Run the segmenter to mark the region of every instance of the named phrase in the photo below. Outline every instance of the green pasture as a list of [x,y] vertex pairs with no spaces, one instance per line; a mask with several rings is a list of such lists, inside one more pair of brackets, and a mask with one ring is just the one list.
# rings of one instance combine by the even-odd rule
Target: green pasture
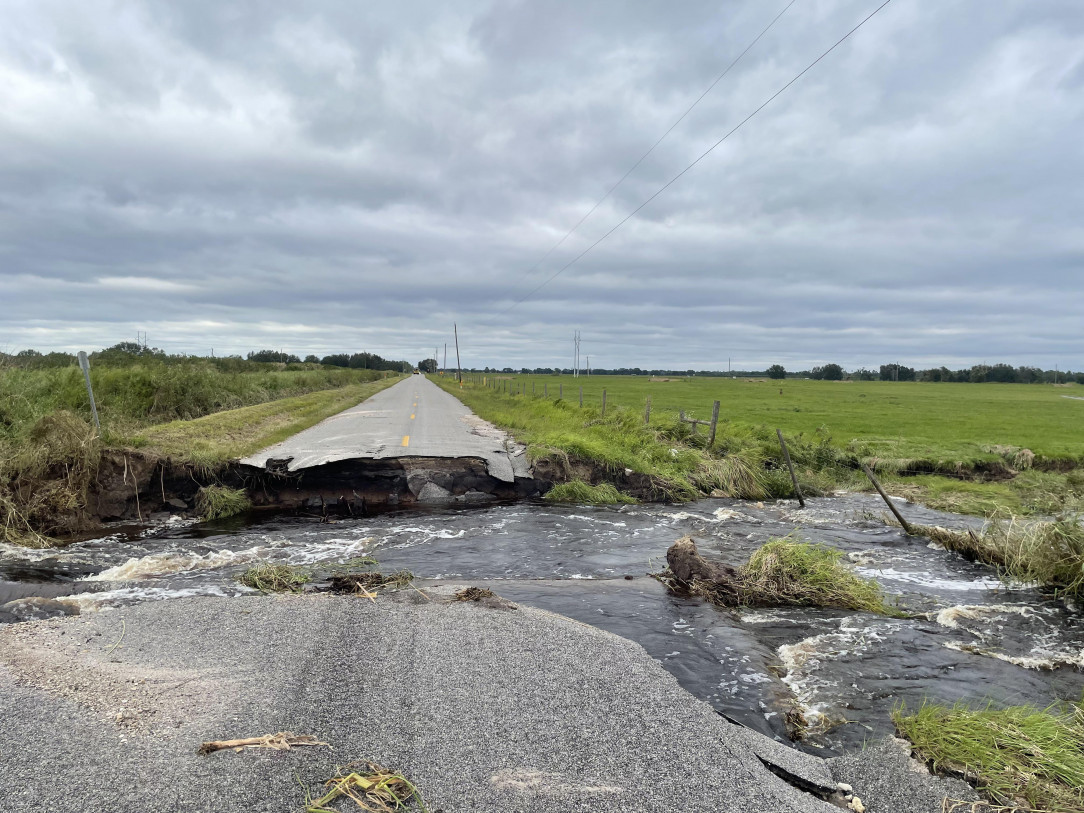
[[509,375],[499,374],[471,374],[469,380],[525,385],[528,396],[557,398],[563,387],[564,401],[578,404],[581,387],[585,406],[599,407],[605,389],[608,405],[642,411],[649,396],[653,413],[684,411],[693,418],[710,419],[713,401],[721,401],[720,422],[782,429],[788,435],[829,434],[834,445],[851,448],[861,456],[906,459],[974,461],[995,459],[1003,454],[993,446],[1027,447],[1041,459],[1080,461],[1084,456],[1084,385],[966,384],[899,382],[836,382],[804,380],[697,378],[654,380],[646,376],[561,376]]

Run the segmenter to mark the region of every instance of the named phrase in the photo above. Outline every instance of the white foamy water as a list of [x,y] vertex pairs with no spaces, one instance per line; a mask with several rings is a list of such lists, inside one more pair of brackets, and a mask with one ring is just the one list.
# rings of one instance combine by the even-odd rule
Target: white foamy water
[[1077,668],[1084,668],[1084,649],[1058,650],[1048,649],[1042,645],[1038,646],[1025,655],[1014,655],[998,650],[958,641],[943,642],[944,647],[957,651],[973,653],[993,658],[1025,668],[1037,670],[1049,670],[1064,666],[1073,666]]
[[826,713],[830,707],[830,690],[837,686],[835,682],[819,674],[818,669],[824,663],[844,656],[867,651],[885,639],[885,633],[895,628],[897,624],[881,625],[879,629],[870,626],[868,617],[850,616],[840,620],[839,631],[819,634],[790,645],[782,645],[776,651],[787,672],[781,679],[793,693],[806,725],[813,730],[827,724]]
[[[900,571],[892,568],[871,568],[858,566],[855,571],[868,578],[915,585],[935,590],[954,591],[962,592],[1000,589],[1005,587],[1004,583],[997,578],[992,576],[969,580],[948,579],[935,576],[929,573]],[[1019,587],[1025,587],[1030,585],[1019,585]]]
[[122,606],[142,602],[201,596],[231,597],[248,592],[257,592],[238,584],[233,590],[229,591],[218,585],[204,585],[182,588],[150,587],[130,587],[92,593],[82,593],[59,597],[59,600],[76,604],[82,612],[106,610],[116,606]]
[[941,625],[950,628],[959,628],[959,620],[984,620],[997,615],[1014,614],[1026,617],[1035,615],[1035,609],[1026,605],[990,604],[992,605],[959,605],[943,609],[926,615]]
[[151,554],[138,558],[132,558],[123,563],[86,578],[82,581],[135,581],[147,578],[200,570],[205,570],[254,561],[265,556],[268,552],[267,548],[261,546],[235,552],[226,549],[203,555],[176,551]]

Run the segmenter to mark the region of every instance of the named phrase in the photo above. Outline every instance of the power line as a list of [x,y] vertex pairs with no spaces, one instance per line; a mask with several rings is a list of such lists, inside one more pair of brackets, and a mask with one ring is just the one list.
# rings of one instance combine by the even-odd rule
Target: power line
[[527,276],[535,272],[556,249],[560,247],[643,162],[714,88],[775,24],[797,0],[791,0],[752,41],[712,82],[681,115],[621,177],[606,192],[574,226],[556,243],[526,272]]
[[845,41],[874,16],[892,1],[885,0],[881,4],[793,78],[784,85],[693,161],[603,235],[545,280],[502,312],[506,313],[528,299],[585,256],[622,226],[701,161],[760,112]]

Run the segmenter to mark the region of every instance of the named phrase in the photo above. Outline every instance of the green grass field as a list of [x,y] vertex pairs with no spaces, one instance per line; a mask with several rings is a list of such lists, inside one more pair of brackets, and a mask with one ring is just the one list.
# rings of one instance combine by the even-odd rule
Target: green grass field
[[[655,380],[640,376],[505,376],[497,373],[496,379],[524,385],[540,398],[545,388],[553,399],[564,386],[564,400],[577,403],[582,386],[585,405],[600,406],[603,389],[607,394],[607,403],[642,411],[649,396],[653,412],[683,410],[697,418],[710,419],[713,400],[721,401],[720,421],[782,429],[787,435],[809,434],[826,428],[834,445],[863,444],[868,455],[904,459],[953,459],[965,462],[998,458],[994,445],[1028,448],[1041,459],[1081,461],[1084,457],[1084,385],[958,384],[895,382],[836,382],[801,380],[694,378]],[[494,376],[475,374],[472,378],[493,380]]]

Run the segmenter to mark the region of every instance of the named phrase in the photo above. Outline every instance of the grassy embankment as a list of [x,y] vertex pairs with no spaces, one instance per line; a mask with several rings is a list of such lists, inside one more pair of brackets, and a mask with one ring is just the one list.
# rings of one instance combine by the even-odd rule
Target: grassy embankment
[[[756,450],[768,461],[780,459],[773,431],[781,428],[792,446],[817,447],[816,460],[803,459],[818,476],[846,488],[867,488],[864,479],[852,475],[859,462],[867,462],[896,493],[938,509],[985,516],[997,508],[1017,515],[1048,514],[1084,509],[1084,442],[1084,388],[1078,385],[956,384],[697,378],[655,381],[643,376],[497,376],[496,380],[527,388],[526,400],[540,400],[545,387],[552,401],[564,385],[564,403],[579,406],[579,388],[583,388],[585,412],[597,415],[605,388],[608,411],[618,406],[641,418],[647,397],[652,401],[652,420],[664,431],[679,409],[699,419],[709,419],[713,400],[722,402],[717,447],[729,451]],[[542,422],[535,416],[510,427],[538,439],[537,444],[562,448],[562,435],[580,430],[556,413]],[[507,414],[499,392],[468,383],[463,393],[479,388],[490,397],[477,402],[479,413]]]
[[[982,793],[1002,810],[1024,813],[1031,810],[1059,813],[1084,813],[1084,705],[1079,703],[1041,709],[1024,706],[974,709],[962,704],[951,707],[928,704],[912,713],[901,707],[892,715],[897,728],[915,747],[919,755],[937,770],[961,774],[973,782]],[[960,810],[972,810],[970,805],[961,805]]]
[[[202,360],[186,364],[137,363],[121,366],[97,366],[91,373],[103,431],[95,432],[90,421],[89,402],[80,370],[73,367],[35,370],[0,369],[0,541],[48,545],[51,535],[62,535],[85,523],[82,516],[104,452],[120,449],[191,465],[209,479],[227,461],[267,446],[359,402],[398,379],[379,372],[314,366],[286,369],[283,365],[237,362],[225,369]],[[208,494],[204,500],[209,513],[222,513],[231,497],[221,494]]]

